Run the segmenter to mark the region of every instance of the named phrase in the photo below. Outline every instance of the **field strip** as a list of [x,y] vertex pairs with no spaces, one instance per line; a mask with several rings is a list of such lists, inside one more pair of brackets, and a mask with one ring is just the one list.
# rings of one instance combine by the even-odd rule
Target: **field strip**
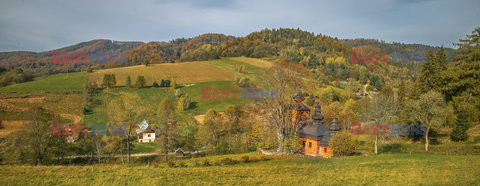
[[242,62],[259,67],[264,68],[268,68],[272,66],[273,64],[273,62],[271,62],[264,60],[255,58],[241,57],[230,57],[230,59],[237,61]]

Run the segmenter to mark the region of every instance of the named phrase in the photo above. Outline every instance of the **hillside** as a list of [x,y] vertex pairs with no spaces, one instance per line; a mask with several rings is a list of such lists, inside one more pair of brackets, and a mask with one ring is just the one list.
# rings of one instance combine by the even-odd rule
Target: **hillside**
[[[36,72],[36,76],[46,75],[67,72],[76,72],[85,70],[88,66],[92,66],[94,64],[86,64],[78,63],[74,65],[68,64],[52,64],[52,55],[51,51],[42,52],[31,52],[19,51],[17,52],[0,52],[0,65],[8,69],[19,68],[26,70],[32,70]],[[84,42],[58,49],[51,50],[53,51],[59,51],[63,53],[71,53],[75,52],[80,53],[86,53],[99,51],[108,52],[117,52],[128,51],[140,46],[144,42],[137,42],[115,41],[101,39],[103,40],[95,40]],[[103,64],[96,67],[99,68],[103,68]]]
[[[219,52],[217,50],[209,51],[200,51],[207,46],[211,46],[216,47],[222,44],[234,39],[234,36],[228,36],[221,34],[204,34],[195,37],[187,39],[183,38],[176,39],[168,42],[150,42],[139,47],[129,52],[129,60],[130,64],[134,65],[141,64],[154,64],[178,61],[183,55],[183,59],[180,61],[191,61],[202,60],[217,59],[219,55],[215,55]],[[214,54],[210,56],[202,57],[198,54],[205,52],[213,52]],[[195,54],[194,56],[189,56],[188,58],[184,55],[192,55]]]

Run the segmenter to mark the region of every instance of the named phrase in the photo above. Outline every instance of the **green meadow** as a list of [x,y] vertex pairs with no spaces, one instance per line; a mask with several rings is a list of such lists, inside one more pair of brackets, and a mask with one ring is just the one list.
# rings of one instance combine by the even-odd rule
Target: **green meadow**
[[[202,162],[204,158],[196,158],[184,160],[186,167],[169,167],[164,164],[136,165],[108,165],[66,166],[34,166],[8,165],[0,166],[0,185],[167,185],[210,185],[214,184],[257,185],[388,185],[480,185],[480,155],[448,155],[417,153],[413,154],[397,153],[372,156],[357,156],[345,158],[328,158],[299,157],[295,156],[276,158],[268,161],[248,162],[238,162],[233,165],[215,165],[205,166],[191,163],[196,160]],[[230,155],[207,157],[210,162],[227,157],[238,161],[241,156],[253,157],[252,153],[241,155]],[[27,175],[21,178],[17,175]]]
[[36,78],[32,81],[18,84],[15,84],[3,87],[0,87],[0,92],[29,92],[52,93],[75,92],[83,92],[83,84],[87,83],[88,79],[88,75],[87,72],[76,72],[74,73],[64,73],[52,75],[45,77],[40,77]]

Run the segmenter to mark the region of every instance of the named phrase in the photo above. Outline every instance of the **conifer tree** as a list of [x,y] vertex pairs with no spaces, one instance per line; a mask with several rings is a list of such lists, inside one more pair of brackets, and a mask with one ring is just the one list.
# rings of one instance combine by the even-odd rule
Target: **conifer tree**
[[131,80],[130,76],[127,76],[126,85],[126,87],[131,88],[132,88]]
[[467,131],[470,125],[466,112],[462,111],[460,111],[457,117],[454,128],[451,134],[450,133],[450,138],[455,141],[464,141],[468,139],[468,135],[466,131]]

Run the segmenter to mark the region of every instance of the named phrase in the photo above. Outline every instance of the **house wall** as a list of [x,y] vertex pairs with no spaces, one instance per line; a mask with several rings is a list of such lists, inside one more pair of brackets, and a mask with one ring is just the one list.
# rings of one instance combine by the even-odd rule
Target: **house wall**
[[[318,141],[306,138],[299,138],[303,141],[305,141],[305,145],[302,150],[307,154],[310,155],[326,157],[331,157],[333,156],[333,152],[330,147],[326,147],[320,144],[320,141]],[[325,152],[325,148],[326,148],[327,152]],[[311,148],[310,145],[309,145],[311,142]]]
[[[155,140],[155,133],[144,133],[140,135],[143,135],[141,140],[140,138],[139,141],[140,142],[144,142],[142,143],[150,142],[154,142]],[[150,136],[150,137],[148,136],[149,134]]]

